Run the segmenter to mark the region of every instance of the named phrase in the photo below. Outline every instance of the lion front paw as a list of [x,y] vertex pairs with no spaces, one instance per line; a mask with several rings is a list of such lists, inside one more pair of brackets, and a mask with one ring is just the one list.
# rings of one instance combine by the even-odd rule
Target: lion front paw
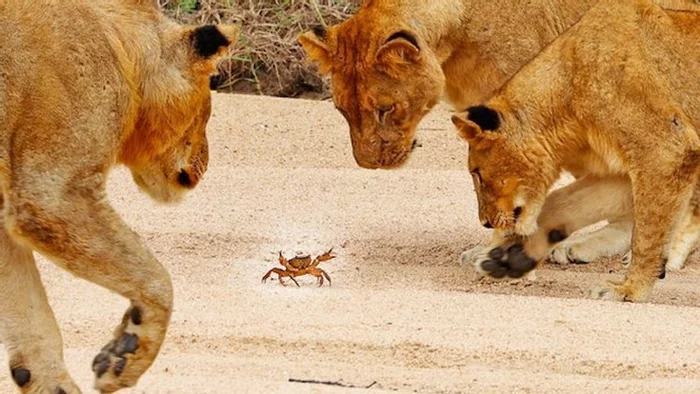
[[632,260],[632,253],[633,252],[629,251],[622,257],[622,263],[624,268],[629,268],[631,264]]
[[505,278],[516,279],[522,278],[536,267],[537,261],[529,257],[525,252],[523,246],[519,244],[515,244],[506,249],[503,247],[495,247],[490,250],[483,248],[477,253],[469,251],[462,254],[461,261],[462,265],[471,265],[480,274],[496,279],[501,279]]
[[488,252],[487,247],[479,245],[463,252],[460,257],[460,265],[467,267],[472,267],[477,268],[478,266],[477,262],[483,259],[487,256]]
[[574,242],[568,243],[564,242],[554,247],[551,251],[547,259],[550,262],[558,264],[586,264],[598,257],[594,254],[589,253],[585,244],[584,245]]
[[677,272],[682,270],[686,262],[687,256],[683,256],[675,254],[671,254],[668,259],[665,267],[667,271],[673,272]]
[[116,391],[121,388],[130,387],[136,384],[136,380],[130,381],[121,377],[130,359],[134,357],[140,346],[138,334],[133,334],[123,333],[117,340],[113,340],[101,350],[99,354],[94,358],[92,367],[93,371],[96,375],[96,388],[103,393],[107,393]]
[[651,293],[651,286],[644,286],[632,284],[628,281],[623,282],[611,281],[607,281],[591,287],[589,294],[591,298],[599,300],[633,302],[642,302],[648,300]]
[[165,330],[157,322],[163,320],[155,319],[151,322],[145,321],[142,309],[138,307],[132,307],[126,314],[122,323],[115,333],[115,338],[102,348],[98,355],[93,360],[92,369],[96,376],[95,388],[102,393],[111,393],[123,388],[132,387],[136,384],[141,375],[150,367],[158,352]]

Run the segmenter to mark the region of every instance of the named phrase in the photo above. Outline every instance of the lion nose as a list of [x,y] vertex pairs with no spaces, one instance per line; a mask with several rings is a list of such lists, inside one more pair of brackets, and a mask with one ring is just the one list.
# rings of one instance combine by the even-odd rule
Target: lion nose
[[189,173],[184,170],[181,170],[178,175],[178,176],[177,180],[180,185],[186,188],[191,188],[194,186],[191,178],[189,174]]
[[483,222],[482,223],[483,227],[484,227],[488,229],[493,229],[493,227],[491,223],[489,223],[491,222],[487,220]]

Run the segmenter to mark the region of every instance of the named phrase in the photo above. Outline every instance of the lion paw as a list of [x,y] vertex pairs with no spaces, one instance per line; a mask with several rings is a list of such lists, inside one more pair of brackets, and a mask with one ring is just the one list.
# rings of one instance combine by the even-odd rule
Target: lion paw
[[[34,370],[35,374],[30,370],[21,366],[10,369],[11,376],[15,383],[23,393],[45,392],[53,394],[82,394],[81,390],[68,375],[65,370],[54,370],[47,368],[44,370],[38,369]],[[45,373],[36,373],[40,371]]]
[[127,357],[133,357],[140,346],[139,339],[137,334],[131,334],[125,333],[117,340],[113,340],[106,346],[101,351],[94,359],[92,368],[96,375],[97,379],[96,386],[103,392],[115,391],[120,388],[133,386],[137,382],[119,382],[120,378],[126,367],[128,361]]
[[506,249],[502,247],[495,247],[490,250],[483,248],[477,253],[473,253],[469,251],[462,254],[461,261],[462,265],[471,265],[480,274],[496,279],[501,279],[505,278],[516,279],[522,278],[536,267],[537,261],[529,257],[525,252],[523,246],[519,244],[515,244]]
[[631,251],[629,251],[623,256],[622,261],[623,267],[628,269],[631,264],[632,260],[632,255]]
[[592,254],[586,249],[586,245],[573,242],[569,243],[564,242],[554,247],[550,253],[547,259],[550,262],[560,264],[587,264],[591,261],[595,260],[598,256]]
[[98,355],[93,359],[92,369],[96,376],[95,388],[102,393],[111,393],[123,388],[134,386],[142,374],[146,371],[153,361],[158,351],[159,346],[148,339],[149,329],[153,329],[157,332],[159,328],[155,326],[150,327],[146,322],[142,321],[142,309],[137,307],[132,307],[126,314],[122,323],[115,333],[115,338],[102,348]]
[[477,268],[478,265],[477,262],[478,261],[486,256],[488,251],[487,248],[481,245],[479,245],[463,252],[460,257],[460,265],[467,267],[472,267]]
[[683,256],[671,255],[668,260],[666,264],[666,270],[670,272],[675,272],[679,271],[683,269],[686,261],[685,256]]
[[607,281],[594,286],[590,289],[589,296],[594,299],[600,300],[624,302],[641,302],[645,301],[649,298],[651,291],[651,287],[637,286],[633,285],[627,281],[623,282]]

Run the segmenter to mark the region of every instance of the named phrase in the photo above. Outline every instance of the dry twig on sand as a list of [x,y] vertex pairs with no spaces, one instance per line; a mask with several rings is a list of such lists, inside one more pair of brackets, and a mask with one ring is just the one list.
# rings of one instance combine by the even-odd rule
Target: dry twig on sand
[[366,386],[359,386],[348,384],[346,384],[341,381],[324,381],[309,379],[310,380],[304,379],[297,379],[291,378],[287,381],[295,383],[314,384],[324,385],[335,386],[346,388],[358,388],[369,389],[378,383],[375,381],[370,384]]

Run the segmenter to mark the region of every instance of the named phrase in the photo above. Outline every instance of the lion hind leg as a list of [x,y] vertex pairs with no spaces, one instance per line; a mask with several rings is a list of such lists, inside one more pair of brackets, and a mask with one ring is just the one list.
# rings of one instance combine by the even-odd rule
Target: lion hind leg
[[698,184],[691,206],[690,214],[685,217],[683,222],[678,231],[675,235],[669,247],[668,260],[666,266],[667,270],[673,271],[682,269],[686,261],[697,245],[700,238],[700,180]]
[[633,224],[633,219],[630,217],[617,222],[613,222],[591,233],[571,238],[557,245],[550,251],[548,261],[563,264],[582,264],[589,263],[600,258],[628,252],[631,246],[631,239]]
[[61,334],[48,300],[31,250],[20,245],[7,235],[4,227],[0,226],[0,316],[0,335],[8,353],[11,377],[22,393],[42,393],[46,392],[71,394],[82,393],[66,370],[63,358],[63,344]]

